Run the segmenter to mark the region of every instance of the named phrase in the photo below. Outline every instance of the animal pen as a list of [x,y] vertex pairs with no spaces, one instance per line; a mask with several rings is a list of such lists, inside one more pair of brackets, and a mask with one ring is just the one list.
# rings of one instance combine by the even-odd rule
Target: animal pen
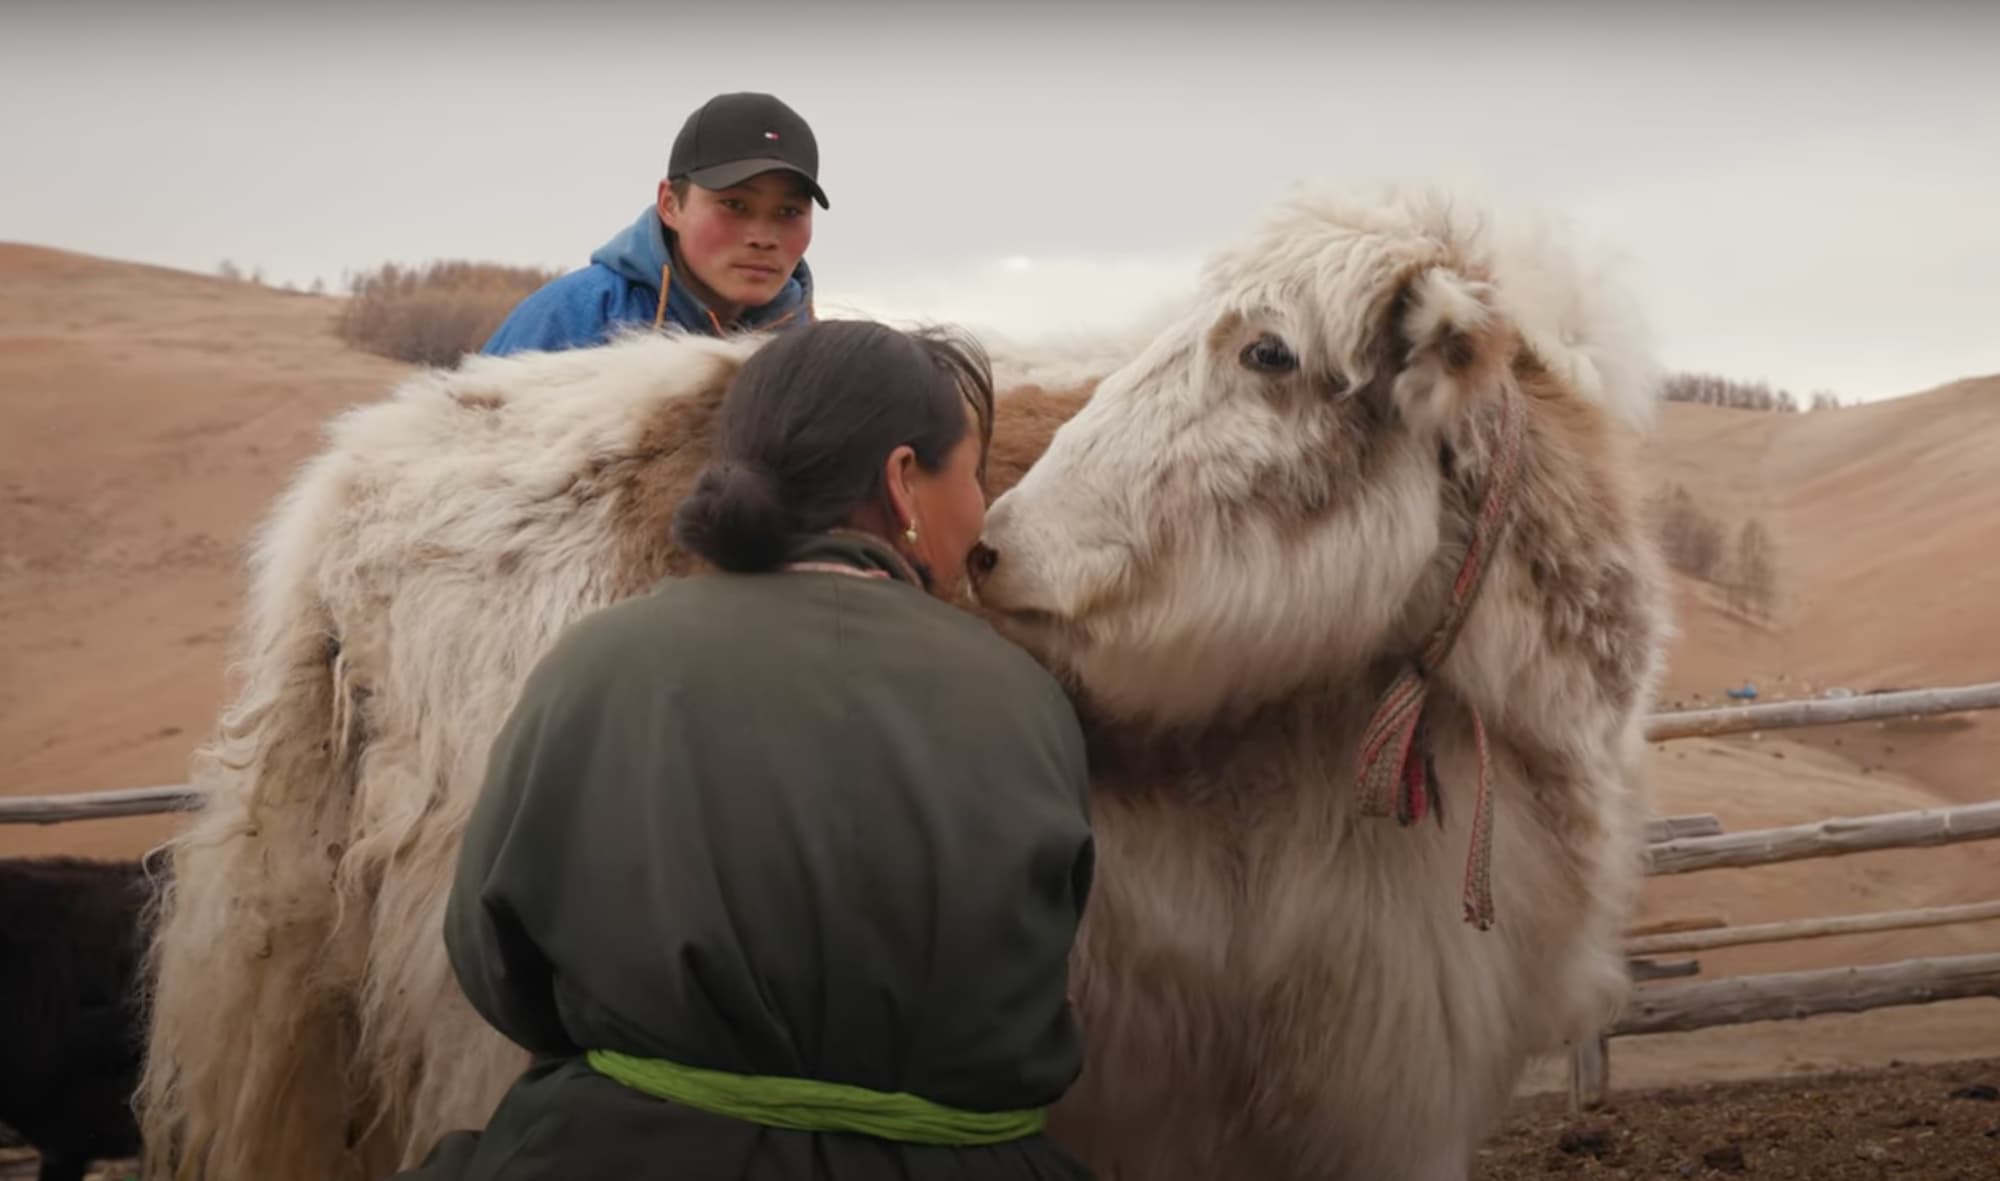
[[[1690,1031],[1725,1025],[1864,1011],[1981,996],[2000,997],[2000,952],[1917,958],[1879,965],[1731,976],[1698,982],[1699,961],[1661,958],[1717,948],[2000,919],[2000,898],[1966,904],[1731,926],[1720,918],[1700,917],[1651,924],[1628,932],[1625,946],[1634,986],[1626,1011],[1614,1024],[1572,1052],[1570,1098],[1573,1108],[1601,1105],[1609,1089],[1609,1043],[1615,1037]],[[1647,824],[1648,876],[1765,865],[1814,858],[2000,838],[2000,800],[1970,805],[1822,820],[1793,826],[1725,833],[1717,817],[1707,814],[1656,818]],[[1645,733],[1652,742],[1878,720],[1904,719],[2000,708],[2000,681],[1981,684],[1654,714]],[[48,824],[199,809],[202,794],[187,785],[0,799],[0,823]]]

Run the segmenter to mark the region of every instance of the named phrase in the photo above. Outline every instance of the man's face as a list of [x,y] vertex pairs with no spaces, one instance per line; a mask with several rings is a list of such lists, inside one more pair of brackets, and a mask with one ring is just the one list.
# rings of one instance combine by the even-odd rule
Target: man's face
[[795,174],[779,170],[761,173],[727,189],[711,190],[690,184],[684,201],[676,198],[665,181],[659,189],[659,209],[663,222],[677,234],[681,255],[704,297],[712,295],[731,308],[716,308],[717,314],[765,304],[778,294],[811,242],[813,198]]

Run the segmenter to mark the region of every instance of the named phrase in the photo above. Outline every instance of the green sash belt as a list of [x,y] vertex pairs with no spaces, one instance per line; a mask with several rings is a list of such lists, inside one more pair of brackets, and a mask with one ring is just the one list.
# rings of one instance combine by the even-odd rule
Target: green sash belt
[[802,1078],[742,1075],[691,1067],[661,1059],[636,1057],[606,1050],[591,1050],[587,1063],[601,1074],[643,1093],[693,1108],[767,1126],[807,1131],[856,1133],[894,1141],[947,1146],[987,1145],[1019,1139],[1042,1131],[1046,1121],[1045,1109],[997,1112],[971,1112],[946,1107],[906,1092],[886,1093],[845,1084]]

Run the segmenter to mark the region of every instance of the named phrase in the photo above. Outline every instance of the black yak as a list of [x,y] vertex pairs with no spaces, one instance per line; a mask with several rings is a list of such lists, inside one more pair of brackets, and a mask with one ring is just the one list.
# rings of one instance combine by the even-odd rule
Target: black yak
[[142,862],[46,857],[0,859],[0,1118],[41,1154],[40,1181],[80,1181],[90,1161],[135,1157],[141,1144],[131,1103],[144,1047],[140,987],[150,886]]

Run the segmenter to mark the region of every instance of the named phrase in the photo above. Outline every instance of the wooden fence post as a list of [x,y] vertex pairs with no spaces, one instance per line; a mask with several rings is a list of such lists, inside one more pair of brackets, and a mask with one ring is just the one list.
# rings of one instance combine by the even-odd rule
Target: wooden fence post
[[1609,1076],[1609,1038],[1602,1033],[1576,1043],[1572,1049],[1571,1062],[1570,1110],[1575,1113],[1596,1109],[1604,1103],[1608,1094]]

